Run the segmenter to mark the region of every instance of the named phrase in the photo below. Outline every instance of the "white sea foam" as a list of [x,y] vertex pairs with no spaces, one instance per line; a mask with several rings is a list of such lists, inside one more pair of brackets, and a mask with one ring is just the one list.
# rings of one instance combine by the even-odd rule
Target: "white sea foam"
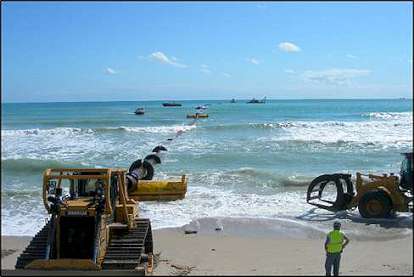
[[196,125],[175,125],[171,126],[158,126],[136,127],[123,126],[117,127],[90,128],[80,128],[64,127],[60,127],[49,129],[41,129],[37,128],[31,129],[19,129],[15,130],[3,129],[1,131],[2,139],[3,137],[24,136],[64,136],[82,134],[91,134],[108,131],[124,131],[128,132],[151,133],[175,133],[181,131],[188,131],[196,128]]
[[404,119],[411,118],[411,122],[413,116],[412,112],[373,112],[369,113],[363,113],[362,116],[369,117],[375,119]]
[[120,128],[124,129],[126,131],[130,132],[151,133],[176,133],[181,131],[183,132],[191,130],[197,127],[194,125],[176,125],[174,126],[166,126],[146,127],[127,127],[121,126]]
[[324,143],[341,143],[349,142],[375,144],[381,147],[388,147],[393,146],[406,147],[412,145],[412,140],[413,126],[412,113],[371,113],[374,120],[350,122],[331,121],[313,122],[300,121],[292,122],[267,123],[267,127],[283,129],[283,131],[272,137],[263,137],[258,140],[268,140],[279,141],[288,140],[307,141],[309,142],[316,141]]
[[[185,132],[196,128],[196,126],[176,125],[172,126],[140,127],[125,127],[85,128],[64,128],[42,129],[12,130],[2,130],[2,160],[7,159],[27,159],[50,160],[70,160],[93,161],[101,160],[106,157],[116,161],[123,161],[132,159],[147,154],[156,145],[167,138],[166,136],[173,136],[180,132]],[[134,133],[142,133],[140,136],[132,137]]]

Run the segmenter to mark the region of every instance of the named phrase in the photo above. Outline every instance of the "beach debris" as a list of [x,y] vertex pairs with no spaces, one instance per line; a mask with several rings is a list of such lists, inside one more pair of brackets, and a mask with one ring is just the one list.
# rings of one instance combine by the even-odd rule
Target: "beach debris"
[[195,220],[184,226],[184,233],[187,234],[197,234],[200,229],[200,222],[197,220]]
[[175,269],[177,270],[174,275],[183,276],[185,276],[191,273],[191,271],[196,267],[192,266],[182,265],[171,264],[170,266]]
[[161,255],[161,252],[159,252],[154,254],[153,255],[153,268],[156,268],[161,261],[169,261],[167,260],[162,260],[160,259]]

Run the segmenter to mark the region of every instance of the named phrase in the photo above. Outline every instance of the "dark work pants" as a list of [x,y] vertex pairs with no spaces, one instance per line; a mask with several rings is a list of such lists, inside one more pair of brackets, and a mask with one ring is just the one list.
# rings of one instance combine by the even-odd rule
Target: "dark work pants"
[[338,276],[339,274],[339,270],[341,255],[341,253],[327,253],[326,256],[325,268],[326,270],[326,276],[331,276],[332,268],[333,266],[334,276]]

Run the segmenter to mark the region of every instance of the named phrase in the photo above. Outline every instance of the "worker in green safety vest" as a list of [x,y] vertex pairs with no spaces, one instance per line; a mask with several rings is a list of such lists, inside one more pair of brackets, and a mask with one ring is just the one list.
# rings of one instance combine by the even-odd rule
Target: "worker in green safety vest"
[[333,272],[335,276],[339,276],[339,269],[341,254],[346,245],[349,243],[349,239],[340,231],[341,225],[340,221],[335,221],[333,225],[334,230],[328,233],[325,243],[326,257],[325,266],[326,272],[326,276],[331,276],[332,268],[333,266]]

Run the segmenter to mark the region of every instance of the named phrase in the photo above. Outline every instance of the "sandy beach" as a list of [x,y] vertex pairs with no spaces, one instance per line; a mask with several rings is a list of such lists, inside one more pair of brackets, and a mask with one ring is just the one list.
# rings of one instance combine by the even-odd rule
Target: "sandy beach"
[[[170,228],[154,230],[154,252],[157,257],[157,266],[154,271],[154,275],[324,275],[323,267],[325,255],[323,247],[324,232],[298,228],[296,224],[274,225],[279,222],[272,221],[248,219],[223,219],[205,218],[179,228]],[[402,237],[387,239],[362,239],[351,234],[347,235],[352,240],[344,251],[341,262],[341,274],[346,275],[413,275],[413,239],[412,232]],[[18,255],[30,240],[30,237],[24,237],[2,236],[2,269],[12,269]],[[185,234],[186,230],[197,230],[197,234]]]

